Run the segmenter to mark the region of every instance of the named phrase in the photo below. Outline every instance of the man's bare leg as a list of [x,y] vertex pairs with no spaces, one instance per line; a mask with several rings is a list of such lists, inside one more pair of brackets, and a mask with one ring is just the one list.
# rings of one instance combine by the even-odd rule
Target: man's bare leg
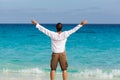
[[50,79],[53,80],[55,79],[55,70],[51,70],[50,75]]
[[67,80],[67,71],[65,70],[62,72],[63,80]]

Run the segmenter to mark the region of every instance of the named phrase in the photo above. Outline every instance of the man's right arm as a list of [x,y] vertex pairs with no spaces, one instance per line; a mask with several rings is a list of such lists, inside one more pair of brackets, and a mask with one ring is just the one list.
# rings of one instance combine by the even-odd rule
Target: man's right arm
[[71,34],[75,32],[79,29],[86,24],[87,24],[87,20],[83,20],[81,23],[72,29],[68,31],[66,31],[66,33],[67,37],[71,35]]

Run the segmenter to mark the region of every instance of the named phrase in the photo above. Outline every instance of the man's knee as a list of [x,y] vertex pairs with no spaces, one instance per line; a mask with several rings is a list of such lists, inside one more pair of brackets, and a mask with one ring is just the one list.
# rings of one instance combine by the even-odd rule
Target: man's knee
[[51,68],[51,71],[56,71],[56,68]]
[[66,61],[64,65],[61,65],[61,70],[63,71],[67,71],[68,65]]
[[63,73],[64,71],[64,73],[68,71],[66,70],[62,70]]
[[57,70],[51,70],[51,72],[55,72]]
[[61,67],[62,72],[63,71],[67,71],[67,67],[62,67],[64,68]]

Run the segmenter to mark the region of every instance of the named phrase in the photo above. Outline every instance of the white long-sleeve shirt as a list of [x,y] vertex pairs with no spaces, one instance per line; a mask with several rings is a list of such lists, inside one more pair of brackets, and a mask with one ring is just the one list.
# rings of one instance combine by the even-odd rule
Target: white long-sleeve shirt
[[52,52],[56,53],[60,53],[65,51],[65,47],[67,39],[71,34],[75,32],[80,28],[83,26],[81,25],[80,24],[73,28],[73,29],[66,31],[65,31],[59,34],[59,33],[52,31],[49,30],[39,24],[37,24],[36,27],[37,28],[42,32],[51,38],[51,40]]

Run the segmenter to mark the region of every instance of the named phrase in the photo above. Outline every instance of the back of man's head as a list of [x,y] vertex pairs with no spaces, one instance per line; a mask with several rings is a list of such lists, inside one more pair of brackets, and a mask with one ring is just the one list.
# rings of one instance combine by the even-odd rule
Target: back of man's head
[[62,24],[61,23],[57,23],[56,26],[57,32],[62,31]]

